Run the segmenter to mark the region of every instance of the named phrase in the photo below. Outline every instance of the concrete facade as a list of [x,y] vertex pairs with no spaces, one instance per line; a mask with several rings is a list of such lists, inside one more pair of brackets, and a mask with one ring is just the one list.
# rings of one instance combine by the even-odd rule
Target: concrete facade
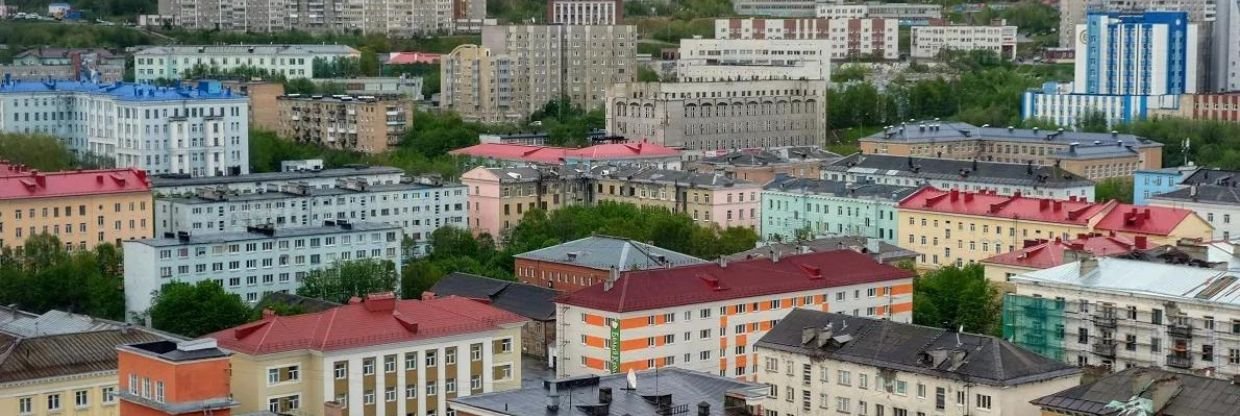
[[351,47],[340,45],[213,45],[159,46],[140,49],[134,53],[136,81],[163,79],[179,79],[196,66],[228,70],[244,67],[263,69],[274,75],[282,75],[290,79],[299,78],[314,78],[313,61],[317,58],[329,60],[360,57],[360,53]]
[[277,100],[280,124],[277,130],[281,137],[325,147],[370,153],[382,153],[399,144],[404,138],[404,133],[413,123],[414,108],[412,102],[397,96],[337,96],[325,97],[317,96],[285,95]]
[[790,39],[681,39],[680,44],[680,59],[676,61],[678,79],[685,81],[727,79],[741,80],[750,79],[830,79],[830,67],[831,43],[826,40],[808,39],[804,40]]
[[797,146],[820,146],[825,143],[826,125],[822,116],[826,102],[827,81],[823,80],[756,80],[752,81],[715,81],[668,83],[618,83],[608,89],[606,111],[608,132],[629,137],[640,137],[665,146],[692,149],[716,149]]
[[891,60],[898,59],[900,53],[898,29],[898,20],[892,19],[835,18],[772,19],[756,18],[715,19],[715,39],[815,40],[828,40],[829,58],[833,60],[868,57]]
[[935,25],[912,27],[911,32],[911,39],[910,56],[914,58],[937,58],[945,51],[973,51],[978,50],[991,51],[1000,57],[1006,59],[1016,59],[1017,26],[1002,25],[979,26]]
[[159,15],[171,17],[174,26],[189,29],[264,33],[297,30],[318,33],[340,33],[353,30],[368,34],[408,37],[420,35],[461,33],[469,31],[469,22],[485,19],[486,6],[484,1],[420,0],[372,0],[356,1],[332,0],[248,0],[238,1],[216,0],[199,1],[187,0],[165,0],[159,2]]
[[783,178],[767,185],[762,193],[761,237],[766,240],[795,241],[801,233],[811,237],[842,235],[868,237],[892,244],[897,244],[897,231],[896,210],[899,200],[913,192],[917,188],[888,185],[862,184],[851,184],[813,179]]

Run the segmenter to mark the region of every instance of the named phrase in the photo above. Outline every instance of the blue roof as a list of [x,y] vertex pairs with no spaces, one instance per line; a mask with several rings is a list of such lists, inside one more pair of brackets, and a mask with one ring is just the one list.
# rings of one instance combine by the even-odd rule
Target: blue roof
[[26,81],[14,80],[0,84],[0,95],[11,93],[39,93],[72,92],[114,96],[116,100],[131,101],[169,101],[209,99],[241,99],[246,98],[241,94],[234,95],[230,89],[222,88],[218,81],[200,81],[196,87],[163,87],[149,84],[127,83],[99,83],[80,81]]

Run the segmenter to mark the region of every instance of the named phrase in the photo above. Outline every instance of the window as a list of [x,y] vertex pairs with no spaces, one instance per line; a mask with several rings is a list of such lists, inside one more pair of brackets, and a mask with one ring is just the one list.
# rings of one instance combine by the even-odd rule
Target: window
[[426,395],[428,396],[432,396],[437,395],[437,386],[435,381],[429,381],[426,386]]
[[470,361],[482,361],[482,344],[470,344]]
[[373,405],[375,401],[375,394],[373,390],[364,390],[363,399],[363,404],[368,405]]
[[935,409],[941,411],[945,409],[946,392],[945,388],[941,387],[936,387],[935,400]]
[[154,400],[157,402],[162,403],[164,402],[165,386],[162,381],[157,381],[155,384],[155,391]]
[[408,385],[405,390],[405,395],[406,399],[415,399],[417,396],[418,390],[416,385]]
[[507,353],[512,351],[512,338],[506,338],[500,341],[500,353]]
[[392,373],[396,371],[396,361],[397,355],[388,355],[384,357],[384,373]]
[[836,400],[837,400],[836,409],[838,412],[845,413],[850,413],[850,403],[848,398],[841,397],[837,397]]
[[74,399],[75,407],[80,409],[89,406],[89,391],[83,390],[74,392]]
[[1201,358],[1203,361],[1212,362],[1214,357],[1214,349],[1213,345],[1207,344],[1203,344],[1201,352]]
[[445,381],[445,393],[452,394],[456,393],[456,382],[455,378],[447,378]]
[[106,404],[110,404],[115,403],[116,399],[116,387],[111,386],[107,387],[103,387],[101,391],[102,399],[102,403]]
[[842,370],[838,370],[837,375],[837,380],[838,384],[847,386],[851,386],[850,375],[851,375],[849,371]]
[[269,385],[276,384],[280,382],[280,369],[276,368],[268,369],[267,382]]
[[926,396],[926,387],[924,384],[918,383],[917,386],[917,397],[920,398],[925,398]]
[[977,394],[976,399],[976,407],[980,409],[991,409],[991,397],[988,395]]
[[29,397],[23,397],[18,399],[18,414],[28,414],[33,413],[33,398]]
[[60,395],[58,394],[50,394],[46,397],[47,401],[47,409],[50,411],[60,410],[61,406]]
[[431,350],[425,352],[425,365],[428,367],[432,367],[437,365],[437,356],[436,351]]
[[397,392],[395,387],[386,387],[384,394],[384,400],[387,402],[392,402],[396,401],[397,397]]
[[470,390],[482,390],[482,380],[480,375],[472,375],[470,379]]
[[345,379],[347,376],[347,362],[334,362],[334,375],[336,379]]
[[364,358],[363,361],[363,375],[373,375],[375,372],[375,363],[373,358]]

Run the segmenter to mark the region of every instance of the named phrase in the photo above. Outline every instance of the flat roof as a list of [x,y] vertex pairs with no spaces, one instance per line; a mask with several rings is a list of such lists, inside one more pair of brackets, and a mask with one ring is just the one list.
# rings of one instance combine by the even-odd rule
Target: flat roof
[[987,126],[979,127],[967,123],[951,121],[924,120],[908,122],[885,127],[883,131],[861,138],[861,141],[879,143],[934,143],[940,141],[963,141],[967,140],[998,141],[1068,145],[1078,142],[1077,155],[1064,153],[1055,155],[1066,158],[1114,157],[1131,151],[1126,146],[1132,146],[1136,149],[1163,147],[1161,143],[1130,134],[1077,132],[1060,129],[1054,130],[1008,128]]
[[879,176],[906,177],[1000,185],[1033,186],[1048,188],[1056,188],[1093,187],[1095,182],[1057,167],[1026,164],[1003,163],[884,155],[868,155],[856,153],[822,166],[823,171],[841,172]]
[[355,166],[349,167],[326,169],[315,171],[276,172],[253,173],[245,175],[198,177],[180,177],[172,175],[151,175],[151,183],[153,188],[159,188],[218,185],[251,182],[290,181],[309,179],[334,178],[370,175],[403,175],[404,171],[398,168],[385,166]]
[[1108,291],[1126,295],[1133,294],[1209,302],[1240,306],[1240,279],[1235,271],[1106,257],[1100,257],[1095,269],[1081,276],[1081,262],[1073,262],[1050,268],[1011,276],[1012,282],[1047,283],[1079,287],[1083,289]]
[[324,235],[387,230],[401,230],[399,226],[381,223],[363,222],[350,223],[350,228],[345,228],[341,226],[321,226],[286,228],[276,228],[270,235],[256,232],[237,232],[211,233],[200,235],[191,234],[187,242],[174,237],[165,237],[148,239],[125,241],[125,243],[141,244],[158,248],[210,244],[228,243],[242,241]]
[[343,195],[363,194],[372,192],[411,191],[463,187],[464,185],[452,183],[444,184],[444,186],[434,186],[415,183],[398,183],[396,184],[388,184],[368,185],[366,190],[362,191],[336,187],[328,188],[309,188],[306,195],[282,191],[269,191],[263,192],[227,194],[222,200],[196,196],[161,198],[159,200],[180,204],[196,205],[201,204],[210,204],[226,202],[267,201],[274,200]]

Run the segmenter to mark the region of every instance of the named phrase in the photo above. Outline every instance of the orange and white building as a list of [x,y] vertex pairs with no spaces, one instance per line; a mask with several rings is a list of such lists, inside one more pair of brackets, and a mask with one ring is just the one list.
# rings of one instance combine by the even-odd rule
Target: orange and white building
[[876,262],[871,257],[848,249],[802,254],[780,255],[746,261],[710,263],[630,272],[601,284],[597,284],[556,299],[559,339],[557,368],[560,376],[613,373],[662,367],[675,367],[752,380],[757,367],[754,344],[779,320],[796,308],[800,308],[912,322],[912,282],[915,273]]
[[118,346],[117,353],[119,382],[120,414],[126,416],[187,416],[198,415],[229,416],[238,404],[231,392],[230,375],[232,371],[229,352],[219,349],[214,338],[182,342],[158,341]]

